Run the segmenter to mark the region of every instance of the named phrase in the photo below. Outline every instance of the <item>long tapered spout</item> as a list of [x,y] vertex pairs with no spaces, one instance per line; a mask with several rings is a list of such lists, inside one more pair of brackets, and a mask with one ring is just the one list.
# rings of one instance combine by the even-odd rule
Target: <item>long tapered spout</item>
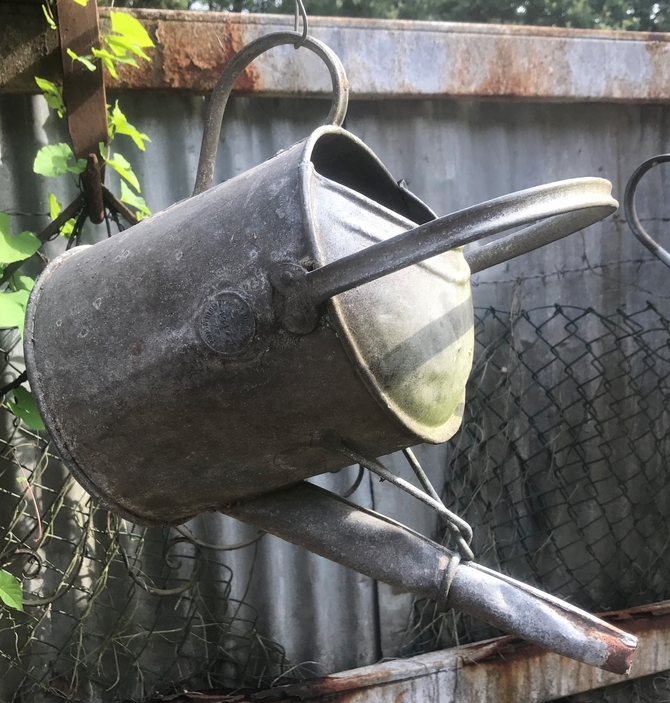
[[457,555],[405,526],[376,512],[360,507],[330,492],[307,483],[300,484],[222,509],[225,513],[373,578],[466,612],[501,629],[557,653],[613,673],[625,674],[630,668],[637,641],[635,637],[567,603],[520,582],[473,563],[460,563]]

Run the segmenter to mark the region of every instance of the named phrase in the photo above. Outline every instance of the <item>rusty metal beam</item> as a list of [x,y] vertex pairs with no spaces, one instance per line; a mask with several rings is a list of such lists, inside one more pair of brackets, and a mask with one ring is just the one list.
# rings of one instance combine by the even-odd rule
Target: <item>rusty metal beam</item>
[[[670,98],[670,34],[528,27],[311,17],[312,35],[330,45],[341,57],[349,76],[353,98],[413,98],[440,97],[517,100],[627,102],[667,102]],[[240,47],[264,33],[292,28],[292,16],[170,11],[133,10],[156,42],[153,61],[137,70],[124,67],[116,81],[107,76],[108,88],[124,90],[175,90],[200,93],[210,92],[223,67]],[[57,34],[47,28],[38,5],[11,4],[0,8],[0,93],[35,93],[34,75],[57,79],[60,70],[55,53]],[[240,93],[269,96],[324,96],[330,89],[327,73],[302,53],[288,48],[258,59],[246,72],[238,84]],[[109,27],[108,10],[101,11],[102,31]]]
[[259,692],[250,697],[256,703],[270,703],[288,698],[323,703],[404,703],[428,701],[435,703],[481,703],[515,701],[527,703],[540,703],[670,669],[670,600],[654,604],[599,616],[640,638],[631,673],[627,676],[611,674],[546,651],[512,637],[505,637],[401,660],[392,661],[335,674],[304,683]]

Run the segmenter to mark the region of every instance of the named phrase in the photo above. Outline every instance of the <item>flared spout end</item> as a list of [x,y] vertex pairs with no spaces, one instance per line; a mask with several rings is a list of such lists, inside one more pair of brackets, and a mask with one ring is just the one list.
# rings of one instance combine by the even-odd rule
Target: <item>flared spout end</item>
[[629,672],[637,645],[637,638],[574,606],[525,584],[476,564],[470,563],[459,566],[452,584],[448,602],[450,606],[466,612],[507,632],[562,655],[609,672],[622,675]]

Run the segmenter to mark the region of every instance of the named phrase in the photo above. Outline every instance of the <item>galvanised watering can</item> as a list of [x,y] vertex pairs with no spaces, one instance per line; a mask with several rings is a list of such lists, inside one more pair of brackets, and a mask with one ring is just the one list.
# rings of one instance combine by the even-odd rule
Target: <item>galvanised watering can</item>
[[[470,528],[445,508],[417,466],[424,493],[385,470],[374,458],[423,442],[445,442],[458,429],[473,352],[473,316],[469,273],[520,254],[593,223],[617,209],[608,180],[583,178],[525,190],[440,218],[388,172],[371,150],[342,127],[348,99],[347,77],[336,55],[322,43],[294,32],[280,32],[253,41],[229,63],[211,98],[194,196],[102,243],[70,250],[48,265],[31,294],[25,328],[25,354],[29,380],[47,429],[74,476],[103,505],[131,521],[152,525],[176,525],[205,510],[220,510],[374,577],[461,609],[555,651],[618,673],[628,670],[636,639],[565,603],[471,562]],[[251,60],[272,46],[301,43],[324,59],[333,79],[335,98],[327,126],[247,172],[210,189],[223,109],[237,77]],[[387,518],[304,482],[308,477],[340,469],[357,461],[433,505],[457,535],[457,554]],[[514,235],[464,254],[463,245],[522,225]]]

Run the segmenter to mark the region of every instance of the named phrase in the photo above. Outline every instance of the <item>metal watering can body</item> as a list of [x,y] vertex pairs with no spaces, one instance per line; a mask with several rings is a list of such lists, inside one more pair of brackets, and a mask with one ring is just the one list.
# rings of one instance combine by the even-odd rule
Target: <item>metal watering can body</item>
[[[420,442],[444,442],[458,429],[473,351],[473,320],[469,275],[583,228],[616,210],[609,183],[601,179],[575,179],[512,194],[440,218],[392,177],[368,147],[340,127],[347,109],[346,77],[337,57],[326,46],[307,36],[287,31],[265,36],[244,48],[226,68],[211,99],[194,195],[105,242],[69,251],[49,264],[33,288],[26,315],[24,346],[28,378],[47,429],[74,476],[105,506],[136,523],[176,525],[205,510],[219,510],[380,580],[462,610],[559,653],[621,674],[629,669],[636,639],[571,605],[475,564],[461,533],[458,554],[392,520],[303,481],[358,461],[396,485],[401,481],[373,459]],[[257,167],[210,189],[222,114],[230,91],[244,66],[269,47],[299,42],[326,60],[336,92],[329,125]],[[404,488],[438,510],[449,526],[471,529],[445,508],[417,465],[425,493],[406,483]],[[525,229],[464,255],[463,245],[522,225]]]
[[[27,315],[26,352],[32,387],[49,431],[76,478],[106,506],[139,523],[178,524],[191,517],[350,464],[350,459],[319,444],[323,431],[335,432],[368,456],[380,456],[423,441],[445,442],[460,425],[464,389],[472,361],[473,323],[468,268],[460,249],[341,294],[308,335],[284,330],[278,310],[281,301],[267,274],[285,262],[300,262],[308,267],[338,259],[415,226],[409,217],[435,218],[430,210],[397,185],[372,153],[352,135],[336,128],[323,128],[262,165],[169,209],[98,245],[78,248],[52,262],[38,282]],[[332,165],[344,149],[355,155],[351,171]],[[342,182],[358,179],[367,196]]]

